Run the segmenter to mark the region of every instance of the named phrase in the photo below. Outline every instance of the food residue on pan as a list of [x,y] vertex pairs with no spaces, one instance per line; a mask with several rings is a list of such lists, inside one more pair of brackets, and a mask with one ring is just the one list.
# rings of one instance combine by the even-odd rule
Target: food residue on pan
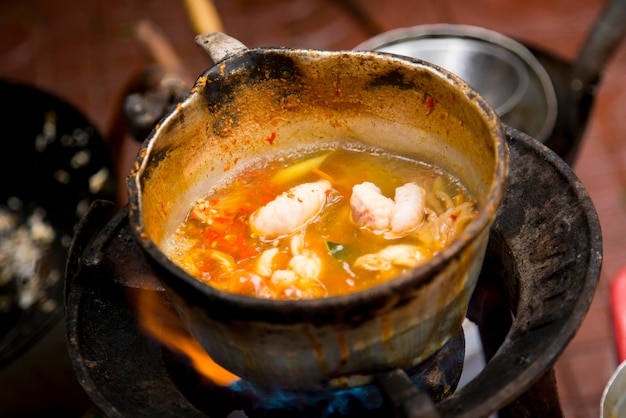
[[40,303],[43,310],[52,310],[56,308],[56,301],[46,298],[46,290],[58,282],[61,278],[61,272],[54,268],[48,271],[41,268],[42,261],[50,250],[56,236],[54,228],[45,220],[46,215],[44,210],[40,208],[35,210],[24,220],[19,212],[0,206],[0,312],[6,311],[16,308],[26,310]]

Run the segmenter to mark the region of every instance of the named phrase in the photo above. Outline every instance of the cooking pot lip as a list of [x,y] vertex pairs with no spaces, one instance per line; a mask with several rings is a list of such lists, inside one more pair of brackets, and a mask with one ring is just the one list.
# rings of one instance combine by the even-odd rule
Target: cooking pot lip
[[[354,50],[375,50],[403,42],[408,42],[412,40],[428,38],[439,38],[452,37],[470,39],[488,43],[500,47],[517,56],[533,73],[528,75],[536,77],[546,101],[547,109],[544,116],[545,120],[539,129],[530,135],[543,142],[552,134],[557,122],[558,110],[558,103],[555,88],[549,73],[529,49],[520,42],[502,33],[479,26],[464,24],[436,23],[434,24],[424,24],[407,27],[397,28],[379,34],[366,40],[354,47]],[[514,108],[507,112],[514,112]]]
[[161,129],[153,129],[139,149],[134,167],[126,178],[129,196],[129,221],[133,235],[145,252],[172,275],[158,278],[171,287],[180,289],[180,285],[198,292],[206,301],[220,301],[220,306],[229,305],[237,308],[248,307],[258,311],[273,311],[277,309],[284,313],[289,312],[310,316],[315,309],[327,311],[335,307],[344,309],[351,304],[365,299],[371,302],[387,300],[390,294],[397,295],[401,299],[408,294],[403,291],[427,284],[426,279],[435,277],[437,273],[445,269],[448,261],[456,258],[491,226],[504,193],[507,181],[509,156],[504,126],[493,109],[479,93],[456,75],[438,66],[417,58],[379,51],[339,50],[335,51],[279,47],[262,47],[249,49],[220,61],[200,75],[195,86],[179,105],[166,114],[157,126],[162,127],[201,94],[205,84],[199,81],[213,68],[222,67],[229,62],[243,59],[246,54],[272,52],[310,55],[340,55],[345,54],[372,57],[383,57],[427,69],[438,77],[464,90],[465,94],[479,112],[483,113],[489,124],[489,131],[496,140],[494,146],[495,169],[493,179],[486,198],[478,215],[456,239],[422,265],[373,287],[343,295],[307,299],[289,300],[264,299],[223,291],[201,282],[189,274],[167,257],[145,231],[142,219],[141,194],[141,175],[147,163],[153,143]]

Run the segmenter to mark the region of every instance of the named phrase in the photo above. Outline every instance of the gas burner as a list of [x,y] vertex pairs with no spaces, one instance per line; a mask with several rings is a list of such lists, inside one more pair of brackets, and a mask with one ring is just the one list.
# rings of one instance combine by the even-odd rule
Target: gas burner
[[394,416],[396,404],[390,394],[391,388],[400,389],[402,385],[392,381],[399,378],[413,385],[415,389],[429,395],[424,400],[426,406],[430,405],[430,400],[439,401],[450,395],[454,391],[459,380],[462,369],[464,352],[464,341],[463,332],[461,331],[437,353],[423,363],[407,371],[394,371],[380,375],[376,383],[350,388],[310,392],[301,392],[259,387],[250,382],[238,381],[226,388],[218,386],[198,373],[185,358],[172,352],[165,356],[166,365],[176,385],[190,402],[200,410],[213,417],[226,416],[235,411],[241,411],[242,416],[252,418],[309,417],[313,418],[352,417],[373,418],[384,416]]
[[317,391],[294,391],[277,388],[264,388],[243,380],[238,381],[227,387],[221,387],[197,371],[187,357],[166,348],[164,357],[166,366],[177,387],[192,404],[211,417],[226,417],[234,411],[242,411],[243,416],[251,418],[290,418],[294,417],[307,418],[359,417],[364,418],[388,417],[396,415],[396,403],[391,394],[406,388],[405,384],[411,385],[413,389],[422,392],[428,396],[423,399],[427,408],[433,402],[441,401],[454,392],[460,379],[465,352],[465,342],[463,330],[461,330],[436,353],[425,361],[408,370],[396,370],[379,375],[374,382],[355,387]]
[[[487,416],[496,411],[505,411],[510,417],[562,417],[552,369],[553,364],[577,331],[590,305],[599,277],[602,247],[599,223],[592,203],[582,185],[565,162],[539,142],[509,127],[507,133],[510,155],[510,175],[506,193],[493,227],[480,278],[471,302],[467,317],[478,325],[487,362],[484,369],[465,386],[457,390],[454,366],[441,366],[452,376],[451,390],[438,396],[419,386],[403,371],[392,371],[378,378],[376,393],[392,403],[392,416],[411,416],[418,410],[430,417],[446,416],[465,417]],[[126,208],[118,212],[111,203],[97,202],[83,219],[73,242],[67,266],[66,289],[66,316],[69,352],[80,383],[93,400],[109,418],[131,416],[233,417],[242,412],[237,408],[249,407],[252,415],[262,416],[268,409],[255,407],[260,391],[238,404],[233,400],[233,387],[216,389],[221,399],[211,406],[208,385],[181,355],[166,348],[138,324],[137,301],[148,294],[169,310],[173,310],[162,286],[131,234]],[[461,334],[442,350],[459,350],[451,356],[453,365],[463,356],[464,341]],[[389,410],[365,415],[359,410],[356,416],[391,416]],[[252,386],[240,382],[249,394]]]

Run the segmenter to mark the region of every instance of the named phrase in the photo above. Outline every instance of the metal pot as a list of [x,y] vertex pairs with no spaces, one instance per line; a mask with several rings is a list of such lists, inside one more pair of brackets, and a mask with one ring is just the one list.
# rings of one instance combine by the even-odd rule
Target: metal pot
[[[134,169],[129,176],[129,217],[134,236],[155,267],[185,325],[215,361],[238,376],[264,386],[304,389],[365,383],[377,373],[396,368],[407,368],[429,357],[460,330],[482,263],[490,228],[502,196],[508,172],[508,154],[502,125],[494,111],[480,95],[457,76],[421,60],[378,52],[301,50],[278,48],[248,49],[236,40],[220,33],[199,36],[197,42],[207,50],[216,65],[200,75],[190,95],[159,123],[141,147]],[[426,264],[371,289],[339,297],[293,301],[263,300],[219,291],[191,277],[164,255],[160,246],[184,218],[196,199],[204,195],[224,172],[254,156],[304,144],[320,143],[338,138],[355,139],[388,149],[392,152],[434,162],[459,177],[479,201],[479,215],[458,239]]]

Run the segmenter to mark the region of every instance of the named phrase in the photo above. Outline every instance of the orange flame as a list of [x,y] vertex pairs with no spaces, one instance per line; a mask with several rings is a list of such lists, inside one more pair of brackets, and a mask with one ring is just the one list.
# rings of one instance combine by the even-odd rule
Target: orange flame
[[169,307],[164,306],[156,291],[140,291],[137,302],[139,322],[145,331],[168,347],[185,355],[190,359],[196,371],[202,374],[216,384],[222,386],[228,386],[237,381],[238,377],[220,366],[208,355],[195,338],[187,333],[174,310]]

